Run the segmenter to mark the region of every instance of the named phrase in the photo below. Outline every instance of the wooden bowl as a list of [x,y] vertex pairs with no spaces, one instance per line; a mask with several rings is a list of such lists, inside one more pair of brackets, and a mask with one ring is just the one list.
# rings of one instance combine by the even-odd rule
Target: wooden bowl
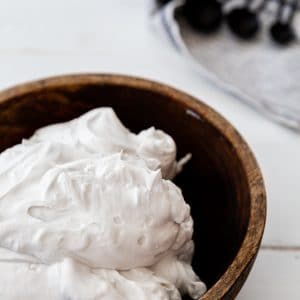
[[0,151],[20,142],[22,138],[28,137],[37,129],[48,124],[70,120],[93,108],[103,106],[112,106],[127,127],[136,132],[154,125],[168,133],[174,138],[178,147],[178,157],[191,151],[193,157],[175,181],[182,188],[185,199],[190,204],[195,226],[194,238],[196,249],[193,264],[196,271],[207,284],[210,289],[201,299],[233,299],[241,288],[252,266],[259,248],[263,233],[266,216],[266,199],[263,181],[259,168],[248,146],[234,128],[221,116],[202,102],[186,94],[167,86],[146,80],[124,76],[87,74],[52,78],[17,86],[0,93]]

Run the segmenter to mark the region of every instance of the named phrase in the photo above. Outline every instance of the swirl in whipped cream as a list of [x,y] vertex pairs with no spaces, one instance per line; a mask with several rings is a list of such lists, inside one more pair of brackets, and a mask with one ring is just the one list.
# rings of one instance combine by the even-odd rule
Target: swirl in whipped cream
[[185,158],[179,163],[176,162],[176,145],[173,139],[161,130],[157,130],[153,127],[142,131],[137,135],[129,131],[119,120],[112,108],[106,107],[92,110],[78,118],[68,122],[64,123],[47,126],[37,131],[30,140],[34,142],[39,141],[57,142],[73,146],[81,150],[103,156],[109,154],[117,153],[121,151],[130,156],[142,158],[150,169],[155,170],[160,169],[164,178],[171,179],[180,171],[182,166],[189,157]]

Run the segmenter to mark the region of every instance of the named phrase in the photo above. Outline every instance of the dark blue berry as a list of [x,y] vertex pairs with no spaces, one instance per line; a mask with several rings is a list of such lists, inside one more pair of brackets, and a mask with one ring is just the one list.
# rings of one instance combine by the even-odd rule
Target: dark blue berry
[[205,33],[209,33],[214,31],[218,29],[222,22],[223,16],[222,11],[222,7],[221,3],[215,0],[203,0],[199,1],[195,0],[187,0],[183,10],[187,20],[192,26],[192,27],[201,32]]
[[166,4],[172,0],[157,0],[158,2],[158,3],[162,4]]
[[280,44],[285,45],[290,43],[296,39],[296,35],[290,23],[283,23],[279,21],[276,21],[271,27],[270,32],[272,37],[274,41]]
[[259,19],[255,13],[251,11],[247,8],[236,8],[238,9],[234,9],[227,14],[227,22],[229,27],[234,34],[241,38],[245,39],[249,39],[255,36],[258,31],[260,27]]

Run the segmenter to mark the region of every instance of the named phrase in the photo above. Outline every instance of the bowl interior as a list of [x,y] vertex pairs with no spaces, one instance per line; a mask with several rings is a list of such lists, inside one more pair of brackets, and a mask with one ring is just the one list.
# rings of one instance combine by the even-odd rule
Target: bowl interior
[[237,156],[235,148],[224,136],[221,131],[211,125],[200,110],[194,111],[187,103],[179,100],[169,92],[162,93],[154,88],[148,89],[138,86],[129,86],[125,84],[101,83],[90,82],[89,84],[59,84],[25,91],[9,97],[9,101],[0,102],[0,151],[17,143],[23,138],[29,137],[35,129],[48,124],[70,120],[93,108],[101,106],[109,106],[113,107],[121,120],[128,128],[136,132],[151,126],[162,129],[174,138],[178,147],[178,157],[192,152],[192,160],[185,166],[183,172],[174,180],[182,188],[185,199],[190,205],[195,224],[194,240],[196,249],[193,264],[196,271],[210,288],[225,271],[233,260],[239,249],[246,233],[250,209],[250,198],[246,175],[242,164]]

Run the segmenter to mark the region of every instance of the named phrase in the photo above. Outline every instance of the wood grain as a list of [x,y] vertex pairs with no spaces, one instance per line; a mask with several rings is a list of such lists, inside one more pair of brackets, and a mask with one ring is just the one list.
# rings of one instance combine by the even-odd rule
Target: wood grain
[[245,281],[257,254],[263,233],[266,215],[266,199],[263,181],[258,165],[248,146],[232,126],[222,117],[203,103],[186,94],[167,86],[158,83],[126,76],[87,74],[56,77],[18,86],[0,93],[0,152],[28,137],[38,128],[48,124],[70,120],[93,108],[101,106],[112,106],[124,124],[134,132],[152,126],[163,129],[174,138],[178,146],[178,157],[191,151],[193,159],[176,179],[176,183],[182,188],[186,201],[191,205],[195,226],[194,238],[196,249],[193,265],[199,275],[209,285],[209,291],[201,298],[206,300],[233,299]]

